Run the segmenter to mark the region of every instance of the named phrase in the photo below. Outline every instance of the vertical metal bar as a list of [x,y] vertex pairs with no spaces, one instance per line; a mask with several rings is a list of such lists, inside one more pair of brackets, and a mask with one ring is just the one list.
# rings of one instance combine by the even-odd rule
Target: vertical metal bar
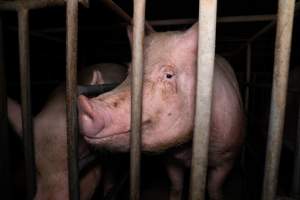
[[0,174],[1,172],[0,178],[1,192],[1,196],[6,199],[10,199],[11,197],[11,180],[10,161],[9,154],[10,156],[9,149],[9,137],[7,127],[7,101],[6,88],[5,69],[4,64],[3,41],[3,32],[2,19],[0,16],[0,149],[1,147],[0,154]]
[[300,105],[299,103],[298,114],[297,132],[296,146],[294,162],[293,180],[292,187],[292,194],[295,198],[299,199],[300,197]]
[[193,149],[192,166],[190,188],[190,200],[201,200],[205,199],[205,190],[207,166],[208,150],[210,126],[211,106],[212,92],[213,74],[214,68],[215,46],[216,24],[217,0],[200,0],[199,5],[198,50],[198,61],[196,97],[196,104],[195,123],[193,141]]
[[34,141],[32,125],[31,102],[31,96],[30,76],[29,43],[29,29],[28,14],[28,10],[24,9],[19,9],[18,12],[19,34],[19,50],[20,68],[21,90],[22,117],[23,136],[25,160],[27,187],[27,199],[30,200],[34,198],[36,186],[35,167],[34,145]]
[[142,108],[142,99],[143,77],[143,49],[144,35],[145,13],[145,0],[134,0],[133,30],[133,38],[132,61],[132,81],[131,86],[132,90],[131,109],[131,133],[130,142],[131,146],[130,159],[130,200],[138,200],[140,197],[140,191],[139,193],[140,185],[140,158],[141,136],[141,130]]
[[78,135],[77,104],[77,47],[78,25],[78,0],[68,0],[67,3],[67,41],[67,55],[66,78],[66,92],[67,126],[68,155],[69,195],[69,199],[73,200],[77,200],[80,198],[79,193],[79,184],[78,161],[77,153],[78,145]]
[[281,151],[282,137],[286,100],[288,72],[291,44],[293,21],[295,4],[295,0],[279,0],[278,5],[278,19],[276,36],[274,64],[273,81],[271,104],[270,120],[269,125],[268,138],[265,167],[265,174],[263,186],[262,200],[271,200],[275,199],[277,186],[277,178],[280,155]]
[[248,113],[249,103],[249,91],[250,87],[249,85],[251,78],[251,59],[252,55],[251,48],[251,43],[248,43],[247,46],[247,57],[246,74],[246,82],[245,99],[245,109],[246,113]]

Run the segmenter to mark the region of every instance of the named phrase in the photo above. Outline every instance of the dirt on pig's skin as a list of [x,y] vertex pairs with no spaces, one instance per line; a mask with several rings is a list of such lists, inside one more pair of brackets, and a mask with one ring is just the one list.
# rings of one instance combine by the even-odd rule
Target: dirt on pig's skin
[[[55,89],[43,108],[33,120],[34,130],[35,154],[35,158],[37,170],[37,191],[35,197],[36,200],[46,200],[50,199],[61,200],[69,199],[68,178],[67,155],[66,113],[65,98],[65,88],[63,83],[62,85]],[[123,81],[127,74],[127,68],[121,65],[110,63],[104,63],[88,67],[79,73],[78,80],[79,84],[92,84],[115,83]],[[97,164],[80,177],[80,199],[87,200],[91,198],[97,186],[102,175],[101,172],[101,166]],[[8,97],[8,108],[9,120],[18,134],[22,137],[21,109],[19,104]],[[79,143],[79,157],[81,158],[89,153],[89,148],[85,141],[80,136]]]
[[[171,183],[170,199],[177,200],[181,199],[183,184],[183,168],[190,165],[191,155],[191,145],[183,145],[192,140],[195,100],[196,71],[197,55],[198,25],[196,24],[186,31],[152,33],[145,37],[144,50],[144,74],[143,97],[142,132],[141,148],[145,152],[163,152],[171,148],[183,146],[166,157],[165,164]],[[208,183],[207,188],[211,200],[222,200],[222,185],[234,162],[243,141],[244,115],[237,80],[229,63],[222,57],[216,55],[215,62],[213,84],[212,107],[210,135]],[[81,95],[78,100],[80,130],[86,141],[100,149],[107,149],[113,151],[129,151],[130,123],[130,105],[131,96],[130,81],[130,74],[122,84],[112,91],[94,98],[88,98]],[[131,39],[131,31],[128,31]]]

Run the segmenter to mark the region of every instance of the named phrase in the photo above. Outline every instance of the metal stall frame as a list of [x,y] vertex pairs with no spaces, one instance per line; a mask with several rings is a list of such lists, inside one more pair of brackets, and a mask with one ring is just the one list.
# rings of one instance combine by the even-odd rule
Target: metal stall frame
[[30,74],[29,41],[29,30],[28,9],[20,8],[18,11],[19,35],[19,53],[20,67],[21,97],[22,119],[23,142],[24,146],[25,163],[26,177],[27,199],[33,199],[35,194],[36,186],[35,161],[34,144],[33,125],[31,109],[31,95]]
[[[37,9],[65,4],[65,0],[37,0],[25,1],[20,0],[16,1],[0,1],[0,10],[12,10],[18,12],[19,32],[19,46],[20,68],[21,86],[22,116],[23,138],[25,157],[26,179],[27,195],[27,199],[31,200],[35,197],[36,183],[35,169],[34,148],[34,142],[32,126],[31,101],[30,94],[30,72],[29,49],[29,31],[28,12],[32,9]],[[76,101],[77,93],[76,77],[77,57],[77,26],[78,0],[68,0],[67,3],[67,54],[67,97],[67,123],[68,143],[69,191],[70,199],[79,199],[78,167],[77,156],[77,105]],[[88,6],[88,0],[79,0],[84,6]]]
[[141,146],[141,131],[142,109],[143,80],[143,72],[144,62],[143,57],[144,53],[143,49],[144,45],[144,38],[145,16],[145,8],[146,4],[145,0],[134,0],[133,26],[132,62],[131,91],[132,91],[131,98],[131,124],[130,147],[130,200],[140,200],[140,168]]
[[205,199],[205,192],[208,156],[209,135],[210,131],[212,90],[213,80],[215,48],[217,4],[217,0],[199,0],[199,14],[198,37],[198,51],[196,97],[196,102],[194,124],[193,144],[192,155],[192,161],[190,183],[190,200],[201,200]]
[[276,196],[278,171],[281,151],[282,137],[283,130],[285,109],[286,103],[287,84],[289,69],[289,63],[291,47],[291,43],[292,33],[294,14],[295,4],[295,0],[286,1],[284,0],[278,0],[278,14],[276,35],[273,80],[270,114],[270,119],[269,123],[268,136],[266,155],[264,178],[262,200],[273,200]]
[[78,19],[78,0],[68,0],[66,10],[67,16],[66,27],[67,25],[66,46],[67,63],[66,68],[66,96],[67,130],[68,158],[68,170],[69,192],[69,199],[76,200],[80,199],[79,181],[78,158],[78,127],[77,104],[77,55]]

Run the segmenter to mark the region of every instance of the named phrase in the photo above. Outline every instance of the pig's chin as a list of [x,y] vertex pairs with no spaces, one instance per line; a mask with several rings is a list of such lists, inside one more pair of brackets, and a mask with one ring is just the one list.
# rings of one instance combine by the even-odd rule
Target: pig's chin
[[124,152],[129,150],[129,137],[130,131],[124,131],[126,132],[121,132],[103,136],[101,136],[101,133],[100,133],[95,136],[84,136],[85,141],[92,145],[98,149],[102,149],[114,151],[119,151]]

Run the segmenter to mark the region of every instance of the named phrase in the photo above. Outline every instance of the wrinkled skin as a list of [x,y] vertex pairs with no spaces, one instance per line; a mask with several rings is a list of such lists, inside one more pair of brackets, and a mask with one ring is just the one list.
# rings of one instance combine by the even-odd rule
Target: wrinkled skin
[[[35,198],[37,200],[63,200],[68,199],[68,183],[67,152],[66,123],[65,90],[64,86],[60,85],[53,93],[46,104],[38,115],[34,119],[34,129],[35,155],[37,170],[37,190]],[[78,84],[93,84],[114,83],[123,81],[126,77],[127,71],[124,66],[110,63],[106,63],[102,64],[99,64],[86,68],[78,74]],[[80,178],[80,191],[81,199],[86,200],[91,199],[92,196],[101,176],[101,167],[99,163],[90,169]],[[14,101],[8,98],[8,106],[9,120],[18,134],[21,135],[22,130],[20,106]],[[87,144],[80,137],[79,144],[79,157],[81,158],[90,153]]]
[[[183,169],[190,166],[191,156],[191,145],[188,145],[192,138],[195,101],[196,70],[198,26],[196,24],[185,32],[175,32],[153,33],[145,37],[143,101],[142,126],[142,151],[147,152],[161,152],[166,151],[166,168],[171,182],[170,199],[177,200],[181,199],[183,184]],[[209,154],[208,191],[210,199],[217,200],[222,199],[222,185],[226,176],[232,167],[234,159],[242,143],[244,118],[237,81],[229,63],[222,57],[216,56],[214,72],[212,106]],[[91,99],[81,95],[78,100],[80,127],[86,141],[100,149],[108,149],[112,151],[129,151],[130,117],[130,74],[125,81],[118,87],[110,92]],[[168,154],[168,148],[179,147]],[[129,30],[129,39],[132,36]]]

